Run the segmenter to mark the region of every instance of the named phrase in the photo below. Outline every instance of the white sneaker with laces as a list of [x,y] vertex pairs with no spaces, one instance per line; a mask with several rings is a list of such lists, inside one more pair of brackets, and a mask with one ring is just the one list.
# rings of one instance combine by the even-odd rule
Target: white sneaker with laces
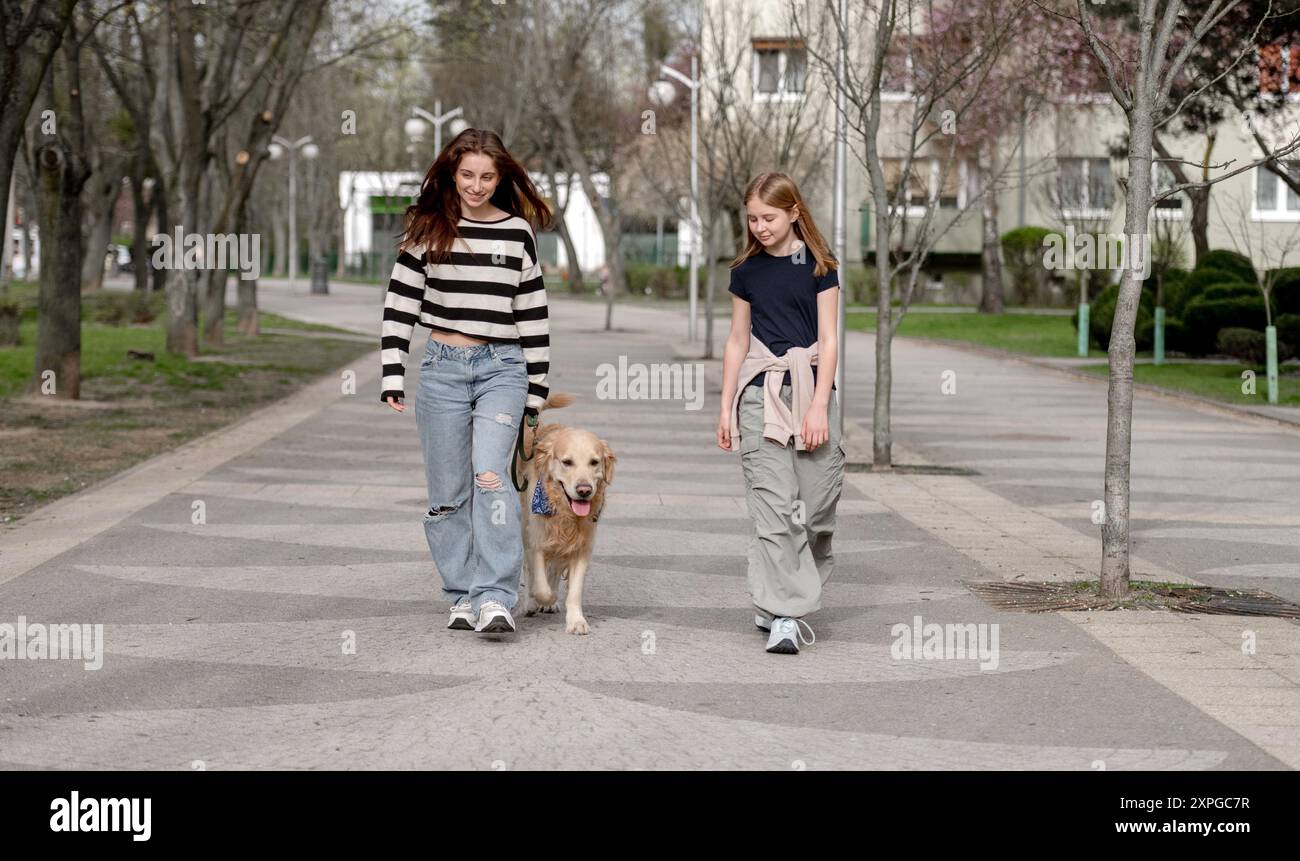
[[[799,641],[803,641],[807,646],[815,643],[815,636],[811,627],[801,619],[786,617],[778,617],[773,620],[766,650],[771,653],[784,654],[797,654],[799,650]],[[803,632],[800,626],[808,630],[808,639],[804,638]]]
[[480,607],[477,624],[474,630],[479,633],[514,633],[516,629],[512,616],[502,604],[496,601],[489,600],[484,602]]
[[476,620],[470,600],[466,597],[461,599],[450,608],[450,615],[447,628],[455,630],[474,630]]

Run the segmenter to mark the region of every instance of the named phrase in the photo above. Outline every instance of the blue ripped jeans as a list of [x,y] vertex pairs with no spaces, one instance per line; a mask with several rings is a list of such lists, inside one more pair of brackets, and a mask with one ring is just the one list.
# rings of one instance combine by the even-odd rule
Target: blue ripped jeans
[[[423,518],[427,541],[443,584],[442,596],[452,605],[468,597],[476,614],[484,601],[494,600],[511,609],[517,602],[523,555],[520,500],[510,477],[510,466],[527,396],[528,382],[521,345],[505,342],[453,347],[430,337],[421,365],[415,411],[425,466],[429,507]],[[495,480],[483,479],[483,473],[495,474]]]

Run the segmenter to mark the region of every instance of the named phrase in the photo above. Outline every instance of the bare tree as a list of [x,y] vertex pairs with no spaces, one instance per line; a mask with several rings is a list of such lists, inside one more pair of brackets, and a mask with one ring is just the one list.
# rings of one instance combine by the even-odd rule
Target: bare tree
[[[823,178],[831,141],[820,126],[820,97],[807,89],[799,40],[791,40],[788,49],[795,58],[787,63],[786,89],[765,102],[756,99],[757,87],[745,88],[752,51],[749,35],[759,30],[759,16],[752,7],[738,0],[724,0],[706,5],[702,20],[689,22],[693,46],[700,53],[699,199],[700,228],[705,274],[705,321],[704,358],[713,358],[717,259],[729,246],[744,247],[747,231],[743,195],[750,180],[765,169],[788,172],[809,198]],[[688,98],[681,98],[656,112],[655,134],[645,136],[645,144],[634,152],[643,184],[654,191],[661,207],[680,220],[690,220],[688,168],[690,155]]]
[[[1113,100],[1126,119],[1128,135],[1128,170],[1125,209],[1126,246],[1144,249],[1148,241],[1148,222],[1153,204],[1159,200],[1191,189],[1203,188],[1294,151],[1300,142],[1297,138],[1256,162],[1221,172],[1198,181],[1177,184],[1159,194],[1153,193],[1152,171],[1155,130],[1178,116],[1188,98],[1171,98],[1172,91],[1202,39],[1240,4],[1240,0],[1210,0],[1197,12],[1182,0],[1139,0],[1133,5],[1135,34],[1131,50],[1122,53],[1099,36],[1095,23],[1099,12],[1085,0],[1076,0],[1077,18],[1092,51],[1102,67]],[[1130,484],[1135,328],[1143,267],[1128,264],[1123,272],[1109,346],[1109,381],[1100,592],[1113,600],[1128,593],[1130,574]]]
[[68,31],[45,78],[36,104],[37,120],[28,137],[26,160],[33,177],[33,186],[40,223],[41,248],[38,326],[33,375],[26,389],[29,394],[43,393],[74,400],[80,397],[80,316],[82,189],[91,172],[86,159],[85,132],[80,92],[80,56],[75,19],[68,21]]
[[[0,193],[7,203],[16,156],[23,138],[24,126],[50,63],[59,47],[79,0],[0,0]],[[7,245],[10,240],[7,233],[4,240]]]
[[[958,130],[1015,23],[1015,14],[998,16],[995,2],[984,5],[981,42],[966,46],[957,34],[936,26],[947,10],[932,0],[865,0],[851,6],[847,26],[835,15],[835,0],[825,0],[819,21],[809,16],[802,32],[833,32],[836,46],[842,44],[851,58],[865,52],[863,61],[849,64],[844,90],[850,133],[861,141],[862,151],[853,150],[869,176],[874,220],[874,258],[877,294],[875,357],[876,373],[873,418],[873,463],[878,469],[892,466],[891,394],[892,390],[891,340],[907,312],[923,268],[937,241],[995,187],[991,184],[966,197],[966,206],[941,219],[938,190],[959,167]],[[899,109],[887,108],[881,93],[890,78],[907,88],[907,102],[889,102]],[[834,53],[818,51],[814,55],[829,80],[833,80]],[[894,282],[901,281],[899,312],[893,315]],[[929,178],[919,171],[922,165],[936,165]],[[860,33],[864,44],[855,44]]]

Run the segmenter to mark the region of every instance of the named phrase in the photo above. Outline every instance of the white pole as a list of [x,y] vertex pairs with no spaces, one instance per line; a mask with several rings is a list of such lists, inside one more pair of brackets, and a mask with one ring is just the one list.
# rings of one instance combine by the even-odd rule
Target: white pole
[[435,100],[434,121],[433,120],[435,139],[435,147],[434,158],[440,153],[442,148],[441,144],[442,132],[442,113],[441,100]]
[[697,337],[697,302],[699,282],[699,250],[701,229],[698,206],[699,190],[698,167],[698,93],[699,85],[697,56],[692,56],[691,61],[691,248],[689,282],[689,307],[688,312],[689,322],[688,341],[695,341]]
[[289,143],[286,147],[288,151],[289,189],[289,254],[288,267],[289,287],[291,294],[295,286],[297,251],[296,218],[295,152],[297,147]]
[[836,364],[835,381],[839,402],[839,430],[842,438],[844,418],[845,390],[845,368],[846,302],[845,283],[846,237],[846,177],[847,143],[846,87],[847,49],[847,25],[846,0],[838,0],[837,16],[841,34],[836,64],[837,89],[836,94],[837,113],[834,155],[833,232],[834,253],[838,262],[840,283],[837,332],[838,356]]

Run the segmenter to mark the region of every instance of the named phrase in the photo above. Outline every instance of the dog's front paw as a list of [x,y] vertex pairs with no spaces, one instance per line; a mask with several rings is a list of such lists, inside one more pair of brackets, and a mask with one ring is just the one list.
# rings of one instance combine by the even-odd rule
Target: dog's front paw
[[589,633],[588,623],[584,616],[579,615],[569,617],[566,622],[566,633],[584,635]]
[[537,608],[538,612],[546,614],[553,614],[558,612],[559,608],[558,602],[547,605],[542,605]]

